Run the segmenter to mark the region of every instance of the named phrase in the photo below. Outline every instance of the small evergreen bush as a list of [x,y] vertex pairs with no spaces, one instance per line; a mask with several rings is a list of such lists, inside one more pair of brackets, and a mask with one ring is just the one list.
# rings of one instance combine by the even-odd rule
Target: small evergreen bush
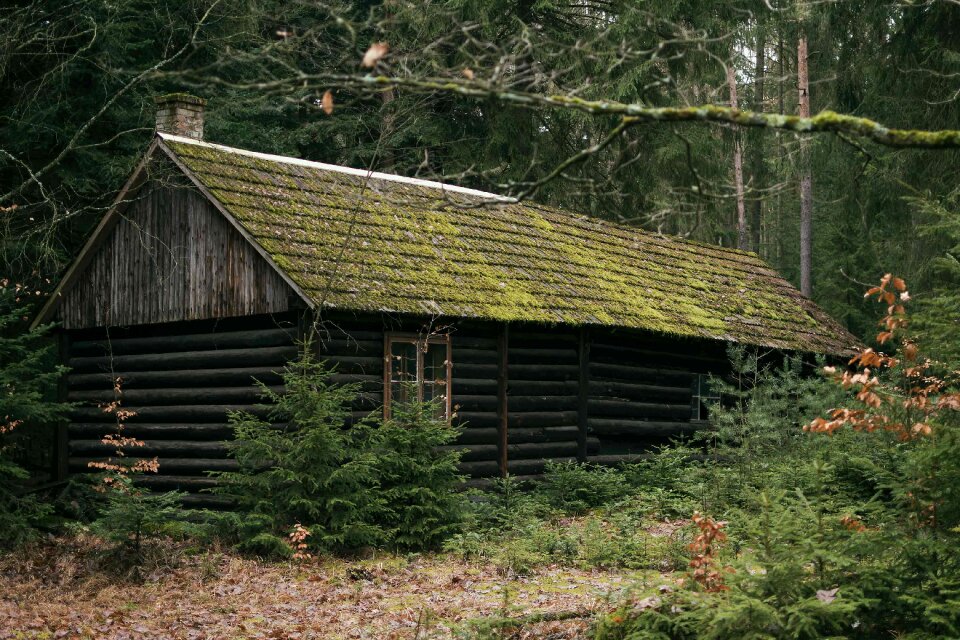
[[649,456],[641,460],[624,465],[622,469],[626,483],[630,488],[631,494],[641,507],[647,509],[647,515],[660,519],[687,517],[698,508],[697,489],[702,480],[703,463],[697,460],[703,457],[703,451],[686,445],[680,442],[675,442],[669,445],[664,445],[652,450]]
[[379,450],[375,466],[379,482],[378,491],[384,503],[380,520],[391,543],[402,549],[436,548],[444,540],[460,530],[464,508],[464,498],[456,491],[463,480],[458,471],[459,451],[440,449],[455,440],[460,432],[444,420],[436,418],[438,408],[435,403],[395,403],[390,416],[379,428],[376,439]]
[[228,416],[236,437],[229,446],[239,465],[239,471],[216,473],[222,484],[218,491],[234,498],[242,511],[249,514],[251,519],[242,529],[242,548],[278,548],[284,532],[295,523],[302,523],[310,529],[312,543],[326,550],[346,550],[386,542],[386,532],[377,519],[385,507],[383,496],[376,489],[378,485],[373,426],[369,420],[361,420],[346,428],[353,402],[360,392],[359,385],[335,385],[330,382],[330,371],[310,355],[311,349],[307,346],[302,359],[287,366],[283,373],[286,392],[279,395],[261,383],[263,394],[270,403],[267,420],[242,411]]
[[541,519],[547,516],[550,509],[532,492],[525,489],[524,485],[512,476],[492,479],[490,487],[486,490],[475,490],[468,493],[466,522],[468,530],[485,531],[509,531],[523,526],[531,521]]
[[30,494],[23,493],[26,482],[29,478],[29,472],[9,459],[8,452],[4,447],[0,447],[0,548],[14,548],[37,535],[37,529],[53,512],[53,507]]
[[29,446],[30,437],[38,429],[62,419],[68,407],[53,400],[57,382],[66,371],[65,367],[54,365],[52,355],[53,344],[45,337],[49,325],[27,330],[25,326],[26,311],[17,298],[23,294],[20,287],[2,280],[0,284],[0,533],[0,547],[14,547],[33,537],[37,528],[53,513],[53,507],[28,491],[29,472],[18,463],[14,454],[22,447]]
[[462,497],[455,491],[461,479],[457,472],[459,453],[438,448],[452,443],[458,433],[444,421],[433,418],[435,406],[418,403],[394,405],[391,419],[382,423],[372,416],[350,423],[352,404],[360,394],[359,384],[338,385],[331,382],[331,369],[315,360],[308,344],[301,359],[288,365],[283,374],[286,393],[278,394],[261,384],[264,396],[271,402],[266,419],[242,412],[229,416],[236,437],[230,446],[240,470],[216,474],[223,484],[217,491],[235,498],[243,516],[234,522],[241,550],[273,557],[289,555],[286,533],[297,522],[309,530],[308,544],[317,551],[338,552],[383,546],[416,549],[435,547],[460,527]]
[[537,492],[548,505],[565,513],[576,515],[584,513],[590,509],[604,505],[623,497],[629,491],[623,471],[607,467],[589,465],[572,462],[561,462],[547,461],[543,481],[537,488]]
[[178,492],[153,493],[134,486],[133,481],[128,477],[118,475],[112,479],[111,485],[106,494],[106,502],[98,517],[92,524],[92,530],[118,546],[130,552],[133,564],[139,564],[145,544],[165,536],[180,537],[188,534],[190,527],[186,524],[180,502],[183,494]]

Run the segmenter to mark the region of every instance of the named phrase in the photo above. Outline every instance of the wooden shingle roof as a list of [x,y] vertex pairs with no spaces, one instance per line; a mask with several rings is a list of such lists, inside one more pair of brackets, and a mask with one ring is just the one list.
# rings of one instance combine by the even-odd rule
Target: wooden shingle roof
[[794,350],[841,354],[850,352],[857,340],[753,253],[696,243],[584,217],[532,203],[519,203],[468,189],[256,153],[164,135],[159,145],[238,223],[315,307],[538,322],[626,327]]

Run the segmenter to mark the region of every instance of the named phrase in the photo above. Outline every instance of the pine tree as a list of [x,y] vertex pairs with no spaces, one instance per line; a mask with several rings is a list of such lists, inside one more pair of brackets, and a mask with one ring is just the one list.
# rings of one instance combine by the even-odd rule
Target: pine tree
[[378,430],[379,446],[382,451],[376,463],[384,505],[383,523],[394,545],[404,549],[435,548],[448,537],[460,529],[464,499],[457,493],[463,479],[457,470],[461,452],[442,448],[451,446],[460,432],[438,416],[437,403],[396,403],[391,411],[391,416]]
[[[813,294],[812,272],[813,268],[813,210],[812,169],[808,142],[804,139],[801,143],[800,160],[800,288],[803,294],[812,298]],[[801,23],[797,49],[797,72],[799,117],[810,117],[810,91],[808,57],[808,42],[803,25]],[[801,0],[802,7],[805,0]]]
[[38,436],[40,430],[49,429],[64,416],[68,407],[55,401],[55,390],[60,377],[66,373],[66,367],[54,365],[51,342],[46,336],[49,326],[26,330],[26,313],[22,299],[31,297],[32,290],[2,279],[0,283],[0,533],[0,547],[15,546],[35,535],[35,529],[52,511],[52,507],[25,491],[30,474],[16,459],[23,448],[41,446],[46,439]]
[[322,549],[339,550],[378,545],[386,540],[386,532],[377,520],[385,505],[383,497],[377,490],[376,449],[370,444],[376,435],[370,420],[355,421],[345,429],[351,417],[351,405],[361,390],[357,384],[337,385],[330,380],[331,371],[313,357],[308,344],[301,359],[288,365],[282,374],[286,392],[281,395],[261,384],[268,406],[266,419],[247,413],[232,413],[229,418],[235,437],[229,446],[240,467],[238,471],[216,474],[223,484],[217,491],[236,499],[240,508],[251,515],[253,522],[264,525],[260,530],[247,531],[247,548],[256,552],[298,522],[310,530],[310,541]]

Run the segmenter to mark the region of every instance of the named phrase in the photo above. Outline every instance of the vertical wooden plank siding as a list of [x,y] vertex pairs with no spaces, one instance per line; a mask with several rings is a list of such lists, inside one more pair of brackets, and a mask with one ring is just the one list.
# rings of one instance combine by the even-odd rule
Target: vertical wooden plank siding
[[508,438],[509,418],[508,395],[508,363],[509,341],[509,325],[504,323],[498,336],[497,348],[498,356],[497,381],[497,408],[498,464],[501,477],[506,477],[508,473]]
[[578,399],[578,460],[586,463],[588,455],[589,407],[589,380],[590,338],[589,329],[582,327],[579,332],[579,343],[578,356],[579,364]]
[[190,188],[156,184],[140,192],[71,287],[64,292],[57,317],[66,329],[137,325],[285,312],[288,308],[288,296],[294,293],[282,278],[202,195]]

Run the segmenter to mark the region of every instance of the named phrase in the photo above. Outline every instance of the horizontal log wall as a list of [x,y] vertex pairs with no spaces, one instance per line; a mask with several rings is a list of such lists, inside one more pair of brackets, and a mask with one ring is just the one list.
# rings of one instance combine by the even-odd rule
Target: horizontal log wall
[[482,323],[461,322],[453,328],[451,335],[452,371],[452,402],[454,413],[454,424],[464,430],[454,447],[462,452],[461,472],[475,478],[495,477],[500,474],[500,452],[498,414],[498,343],[501,331],[500,327]]
[[[104,435],[121,432],[115,413],[105,412],[102,408],[117,399],[122,410],[134,413],[123,421],[122,435],[143,441],[143,445],[123,448],[128,458],[158,458],[159,472],[138,478],[138,483],[156,490],[180,490],[196,492],[213,485],[206,471],[236,469],[236,462],[228,457],[226,441],[233,435],[226,418],[229,411],[246,411],[265,416],[261,394],[253,380],[261,381],[275,391],[283,392],[280,372],[285,363],[296,356],[298,328],[291,315],[254,317],[213,322],[174,323],[125,329],[69,331],[69,373],[66,380],[67,400],[79,403],[72,413],[68,431],[68,469],[74,473],[91,471],[89,464],[116,455],[116,446],[102,442]],[[197,492],[188,502],[195,506],[219,506],[223,501],[216,496]],[[115,394],[113,382],[120,378],[120,392]]]
[[359,385],[361,394],[354,402],[353,411],[354,418],[365,417],[382,407],[383,399],[384,333],[383,320],[375,315],[325,317],[304,328],[304,335],[313,335],[315,350],[319,358],[335,371],[332,380],[339,383],[353,383]]
[[[473,477],[541,475],[548,460],[585,460],[611,464],[648,451],[650,447],[703,426],[691,421],[691,388],[696,372],[723,372],[727,368],[723,345],[654,337],[637,332],[512,325],[505,340],[502,324],[461,321],[444,326],[452,335],[452,400],[455,424],[463,428],[459,439],[449,449],[463,451],[461,471]],[[172,323],[123,331],[111,330],[109,340],[102,330],[71,331],[67,399],[78,402],[69,427],[69,470],[84,472],[90,463],[114,452],[101,438],[117,430],[115,417],[99,408],[115,399],[111,380],[120,376],[122,407],[135,412],[122,432],[146,443],[129,455],[159,458],[161,473],[141,479],[143,484],[159,490],[173,488],[196,491],[212,485],[205,471],[237,468],[225,444],[232,434],[226,419],[227,412],[242,410],[266,416],[254,379],[262,381],[274,391],[283,392],[279,369],[297,355],[296,336],[311,333],[318,356],[335,367],[334,381],[361,385],[352,413],[358,419],[382,408],[385,331],[422,332],[424,320],[400,320],[382,315],[337,315],[328,317],[312,326],[297,326],[292,315],[254,317],[217,322]],[[504,409],[507,416],[506,440],[501,440]],[[506,384],[506,406],[497,393]],[[506,375],[497,379],[504,361]]]
[[[508,355],[508,402],[510,413],[508,459],[508,470],[512,476],[538,475],[542,473],[548,460],[577,460],[579,454],[578,401],[579,375],[579,331],[574,328],[547,328],[531,326],[511,327]],[[598,441],[590,435],[586,443],[588,452],[599,447]]]
[[592,329],[591,335],[589,373],[588,426],[590,434],[598,439],[600,446],[590,459],[597,462],[610,463],[629,459],[673,438],[689,435],[705,424],[692,420],[692,390],[697,373],[723,375],[729,368],[724,344],[671,337],[660,337],[640,332]]

